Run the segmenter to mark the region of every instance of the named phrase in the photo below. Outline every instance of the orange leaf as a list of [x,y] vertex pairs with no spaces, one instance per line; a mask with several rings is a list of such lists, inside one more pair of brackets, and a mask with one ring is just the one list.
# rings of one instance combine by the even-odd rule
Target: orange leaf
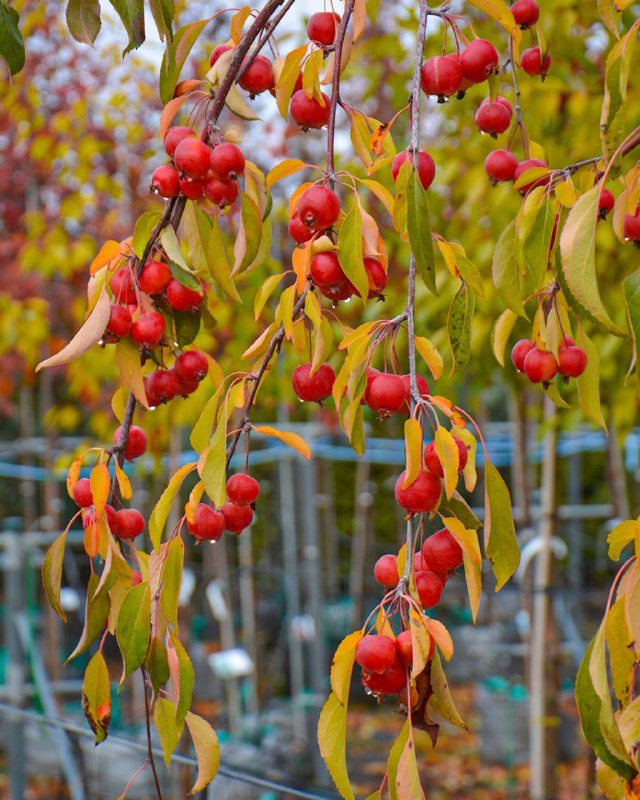
[[296,290],[300,295],[304,290],[310,270],[310,264],[312,255],[310,247],[303,248],[297,247],[293,250],[292,259],[292,263],[296,276]]
[[298,434],[279,430],[270,426],[252,426],[253,430],[258,433],[276,438],[282,441],[300,453],[305,459],[310,460],[311,454],[310,448],[306,441]]
[[[191,92],[196,89],[204,83],[200,80],[194,79],[187,79],[178,83],[175,90],[175,97],[180,97]],[[203,96],[206,93],[202,92]]]
[[85,551],[90,558],[94,558],[99,554],[100,529],[97,522],[93,522],[85,529],[83,541]]
[[374,132],[371,138],[370,144],[370,148],[376,156],[382,155],[384,147],[384,140],[390,129],[389,123],[382,123]]
[[188,98],[188,94],[182,94],[181,96],[172,98],[165,106],[161,114],[160,121],[160,134],[162,139],[164,140],[168,129],[173,119],[181,107]]
[[73,498],[73,489],[78,481],[79,475],[82,465],[84,454],[83,455],[75,459],[72,463],[68,471],[66,482],[67,491],[70,497]]
[[93,497],[93,503],[96,516],[100,515],[104,509],[106,503],[109,496],[110,486],[110,476],[109,471],[105,464],[101,462],[94,466],[91,472],[90,479],[91,490]]
[[89,269],[90,275],[94,275],[96,272],[107,264],[114,258],[120,255],[120,243],[113,240],[109,240],[102,245],[102,246],[92,262]]

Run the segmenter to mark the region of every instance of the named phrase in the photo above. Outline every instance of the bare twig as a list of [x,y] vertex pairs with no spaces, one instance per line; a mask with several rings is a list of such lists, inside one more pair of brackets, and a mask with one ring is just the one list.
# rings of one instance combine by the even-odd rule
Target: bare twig
[[156,768],[152,744],[150,724],[150,712],[147,688],[147,676],[144,667],[140,669],[143,681],[145,705],[145,715],[147,742],[147,748],[148,760],[152,770],[158,800],[163,800],[158,776]]
[[355,0],[347,0],[342,18],[336,34],[334,49],[334,66],[327,136],[327,170],[331,187],[333,187],[335,176],[334,151],[336,115],[337,106],[340,101],[340,78],[342,54],[347,29],[355,4]]

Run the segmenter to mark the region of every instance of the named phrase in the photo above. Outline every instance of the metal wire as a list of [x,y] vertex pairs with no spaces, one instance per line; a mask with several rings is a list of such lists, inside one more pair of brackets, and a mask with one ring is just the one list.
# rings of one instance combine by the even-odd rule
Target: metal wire
[[[249,773],[230,768],[221,764],[216,774],[235,780],[278,792],[289,797],[305,800],[340,800],[339,795],[331,792],[317,794],[287,786],[278,782],[258,777]],[[29,721],[64,730],[75,735],[93,739],[93,733],[77,725],[65,720],[40,715],[34,712],[18,708],[0,702],[0,715],[11,717],[18,720]],[[147,755],[147,744],[122,737],[110,735],[108,740]],[[172,762],[196,768],[198,764],[197,760],[191,757],[175,753],[172,757]],[[163,758],[163,752],[154,748],[153,753],[154,757]]]

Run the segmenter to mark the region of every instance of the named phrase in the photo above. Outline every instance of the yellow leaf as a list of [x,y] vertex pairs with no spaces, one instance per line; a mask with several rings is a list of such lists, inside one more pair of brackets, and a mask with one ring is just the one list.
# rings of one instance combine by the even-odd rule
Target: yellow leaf
[[447,498],[451,497],[456,488],[458,481],[459,454],[458,447],[451,433],[446,429],[440,426],[436,430],[434,438],[436,453],[442,465],[444,472],[445,491]]
[[425,624],[424,615],[412,605],[409,608],[409,618],[413,657],[411,671],[411,678],[414,679],[423,671],[429,659],[431,647],[431,637]]
[[293,158],[291,159],[286,159],[271,169],[266,178],[266,188],[269,190],[279,181],[289,176],[298,172],[308,166],[306,163],[298,159]]
[[205,719],[191,712],[187,712],[185,720],[195,748],[198,765],[198,772],[195,784],[191,789],[191,795],[205,788],[215,776],[218,770],[220,759],[220,750],[217,736],[215,731]]
[[434,379],[437,380],[441,377],[443,370],[443,361],[442,357],[437,349],[429,339],[421,336],[415,336],[415,345],[416,349],[423,359],[429,368]]
[[90,479],[91,489],[96,516],[101,515],[109,496],[110,486],[110,477],[108,468],[101,462],[94,466],[91,472]]
[[434,640],[447,661],[450,660],[454,650],[453,642],[447,628],[439,621],[424,615],[424,623],[429,633]]
[[251,6],[245,6],[233,15],[230,28],[231,37],[236,45],[239,44],[242,34],[243,27],[251,11]]
[[466,445],[468,453],[467,462],[462,472],[466,489],[470,492],[474,491],[477,481],[476,457],[477,447],[477,441],[474,435],[468,428],[455,426],[452,432]]
[[472,529],[467,529],[461,521],[456,518],[450,517],[443,517],[442,521],[461,547],[462,551],[468,555],[471,563],[478,565],[482,562],[481,554],[477,532]]
[[607,536],[608,552],[609,558],[614,561],[619,561],[623,549],[636,539],[638,524],[638,520],[629,520],[620,523],[613,528]]
[[119,489],[122,499],[127,500],[131,498],[132,494],[132,488],[128,477],[124,471],[116,461],[115,466],[115,471]]
[[570,176],[566,180],[561,182],[555,186],[555,193],[558,200],[564,207],[572,207],[578,197],[576,189]]
[[416,479],[422,467],[422,462],[423,440],[422,429],[419,423],[414,417],[407,419],[404,425],[405,447],[406,473],[402,488],[404,489],[411,485]]
[[491,337],[492,348],[495,357],[501,367],[505,366],[504,354],[507,342],[510,336],[518,316],[513,310],[507,308],[500,316],[497,320],[492,330]]
[[355,652],[356,646],[363,636],[362,630],[358,630],[350,634],[340,642],[335,652],[331,666],[330,680],[332,690],[338,700],[342,705],[346,704],[348,700],[352,671],[355,659]]
[[66,482],[67,491],[70,497],[73,499],[73,489],[78,481],[79,475],[82,465],[84,454],[83,455],[75,459],[72,463],[68,471]]
[[253,430],[258,433],[276,438],[282,441],[300,453],[305,459],[310,460],[311,456],[311,451],[309,446],[305,440],[299,434],[279,430],[270,426],[252,426]]
[[318,725],[318,743],[320,751],[337,789],[345,800],[355,800],[355,796],[348,776],[346,760],[346,719],[347,709],[339,701],[333,691],[329,696],[320,714]]
[[366,0],[355,0],[353,15],[353,40],[354,42],[358,40],[364,31],[367,16],[366,5]]
[[116,344],[115,351],[115,356],[121,378],[123,382],[131,392],[135,395],[136,399],[144,408],[148,410],[149,406],[144,385],[139,347],[128,337],[125,337]]

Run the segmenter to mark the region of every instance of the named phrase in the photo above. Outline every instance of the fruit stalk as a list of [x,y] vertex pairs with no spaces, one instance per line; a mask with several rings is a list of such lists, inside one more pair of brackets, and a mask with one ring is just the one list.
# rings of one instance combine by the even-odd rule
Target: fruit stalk
[[510,36],[509,43],[510,69],[512,76],[514,91],[514,108],[515,116],[522,140],[523,150],[525,159],[530,159],[529,144],[529,140],[523,120],[520,102],[520,92],[514,55],[513,39]]

